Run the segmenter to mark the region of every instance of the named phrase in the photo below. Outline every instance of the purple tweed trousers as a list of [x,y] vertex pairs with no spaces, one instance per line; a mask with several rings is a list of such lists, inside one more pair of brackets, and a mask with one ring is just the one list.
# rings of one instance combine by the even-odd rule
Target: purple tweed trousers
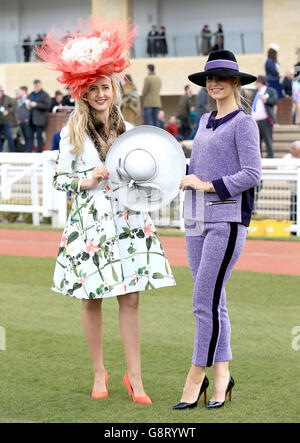
[[230,346],[231,327],[226,305],[226,295],[225,288],[234,266],[242,251],[245,242],[247,231],[246,226],[236,222],[205,222],[202,235],[185,237],[189,264],[194,283],[193,298],[193,311],[195,318],[195,328],[194,349],[192,361],[193,365],[208,367],[213,366],[215,361],[228,361],[232,359],[231,344]]

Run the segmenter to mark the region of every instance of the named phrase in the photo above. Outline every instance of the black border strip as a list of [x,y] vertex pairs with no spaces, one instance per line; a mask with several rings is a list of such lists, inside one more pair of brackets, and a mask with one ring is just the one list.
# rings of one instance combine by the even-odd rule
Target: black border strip
[[214,291],[212,311],[213,321],[213,330],[208,352],[207,364],[205,365],[208,367],[212,366],[217,343],[218,338],[219,334],[219,318],[218,309],[221,295],[222,287],[226,271],[232,258],[236,243],[237,236],[238,230],[238,223],[232,222],[230,225],[230,233],[227,246],[223,260],[220,268],[215,287]]

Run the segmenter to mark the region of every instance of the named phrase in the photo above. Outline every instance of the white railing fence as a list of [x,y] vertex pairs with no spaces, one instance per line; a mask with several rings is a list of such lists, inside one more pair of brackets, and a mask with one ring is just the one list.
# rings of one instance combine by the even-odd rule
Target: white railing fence
[[[53,189],[52,182],[57,151],[45,151],[41,153],[0,153],[0,212],[33,213],[33,224],[38,225],[42,217],[51,217],[53,227],[63,227],[67,217],[67,194]],[[257,188],[254,212],[257,217],[292,221],[291,231],[300,236],[300,159],[295,160],[275,159],[262,159],[263,168],[261,185]],[[152,219],[157,227],[175,227],[184,230],[182,210],[184,194],[181,190],[177,196],[170,204],[159,210],[151,213]]]
[[67,214],[66,199],[66,195],[53,189],[52,180],[57,152],[53,151],[46,151],[42,153],[0,153],[0,212],[32,213],[33,224],[38,225],[41,217],[52,217],[52,226],[63,227],[65,223]]

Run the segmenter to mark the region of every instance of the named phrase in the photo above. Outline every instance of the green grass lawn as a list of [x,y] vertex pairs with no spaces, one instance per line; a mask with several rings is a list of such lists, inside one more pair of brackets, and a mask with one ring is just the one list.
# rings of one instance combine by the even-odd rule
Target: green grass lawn
[[[187,372],[190,366],[193,345],[194,323],[191,306],[192,280],[187,267],[175,267],[176,287],[142,293],[140,300],[141,334],[143,379],[145,389],[153,401],[152,406],[134,404],[128,396],[122,381],[126,366],[118,325],[118,305],[114,297],[103,301],[105,363],[109,376],[109,398],[102,400],[93,400],[90,396],[93,379],[92,367],[81,323],[81,302],[52,292],[50,287],[55,259],[0,256],[1,281],[0,286],[0,325],[6,329],[6,351],[0,351],[0,422],[35,422],[168,423],[243,422],[298,422],[300,415],[299,392],[299,374],[300,352],[292,349],[292,329],[300,323],[299,314],[300,278],[291,276],[235,271],[227,287],[228,304],[232,327],[232,345],[234,358],[231,364],[231,372],[236,381],[231,404],[226,404],[223,409],[212,411],[204,408],[202,397],[197,409],[185,411],[172,411],[172,405],[179,401]],[[208,397],[213,393],[213,369],[209,368],[206,373],[211,381]]]

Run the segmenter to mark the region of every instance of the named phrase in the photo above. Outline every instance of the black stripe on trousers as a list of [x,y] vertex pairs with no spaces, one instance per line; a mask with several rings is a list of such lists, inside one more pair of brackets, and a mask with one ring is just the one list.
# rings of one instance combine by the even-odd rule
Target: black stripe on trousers
[[231,260],[235,248],[238,230],[238,224],[231,222],[230,225],[230,233],[227,246],[225,253],[218,275],[214,291],[212,311],[213,323],[213,330],[208,352],[208,357],[206,366],[208,367],[212,366],[218,338],[219,334],[219,315],[218,310],[221,294],[225,274]]

